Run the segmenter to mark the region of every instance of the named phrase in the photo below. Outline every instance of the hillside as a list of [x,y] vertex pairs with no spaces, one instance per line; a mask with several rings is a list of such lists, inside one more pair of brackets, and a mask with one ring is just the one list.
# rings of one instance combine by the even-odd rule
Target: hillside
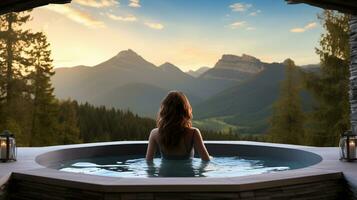
[[[285,65],[278,63],[271,64],[264,64],[265,69],[246,82],[227,89],[208,99],[193,108],[198,121],[202,123],[208,119],[215,119],[221,122],[235,127],[235,129],[243,133],[264,133],[268,126],[268,119],[272,112],[272,106],[279,96],[280,82],[285,79]],[[312,100],[310,95],[304,91],[301,93],[303,109],[310,109]],[[301,69],[298,73],[304,73]]]
[[[227,89],[210,98],[195,108],[197,113],[199,114],[199,118],[206,118],[218,116],[237,115],[242,113],[246,113],[263,109],[264,108],[269,105],[277,98],[279,90],[279,82],[284,79],[284,66],[280,64],[265,64],[266,69],[262,72],[258,74],[250,80],[244,83]],[[206,111],[207,106],[212,108],[208,111]]]
[[[156,118],[156,115],[160,106],[160,103],[165,96],[170,90],[143,83],[131,83],[114,89],[105,94],[98,96],[92,100],[95,105],[110,105],[117,108],[128,109],[143,116],[147,116],[152,118]],[[201,101],[201,99],[197,97],[187,93],[188,98],[189,98],[191,103],[195,104]]]

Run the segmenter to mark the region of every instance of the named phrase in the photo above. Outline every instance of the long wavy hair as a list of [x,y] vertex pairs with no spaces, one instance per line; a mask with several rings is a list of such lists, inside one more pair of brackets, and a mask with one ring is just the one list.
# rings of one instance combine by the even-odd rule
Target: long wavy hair
[[170,91],[161,103],[160,109],[158,115],[157,121],[157,125],[159,133],[160,143],[167,149],[171,149],[179,145],[184,135],[183,133],[192,126],[192,109],[190,104],[186,96],[182,92],[176,91]]

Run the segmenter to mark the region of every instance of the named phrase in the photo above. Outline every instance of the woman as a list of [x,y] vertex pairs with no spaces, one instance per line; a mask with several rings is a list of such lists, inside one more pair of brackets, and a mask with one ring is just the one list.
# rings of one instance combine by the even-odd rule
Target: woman
[[191,123],[192,117],[192,109],[186,96],[181,92],[175,91],[171,91],[162,102],[158,116],[157,123],[157,127],[151,131],[149,138],[149,142],[146,155],[146,160],[152,161],[155,155],[156,150],[159,150],[163,159],[172,160],[183,160],[193,158],[195,148],[202,160],[209,161],[210,157],[205,146],[200,132],[197,128],[193,128]]

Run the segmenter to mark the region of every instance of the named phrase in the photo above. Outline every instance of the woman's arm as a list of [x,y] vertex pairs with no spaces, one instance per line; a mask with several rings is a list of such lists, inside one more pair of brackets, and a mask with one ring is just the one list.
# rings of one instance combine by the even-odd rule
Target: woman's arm
[[147,148],[146,156],[146,160],[148,161],[152,161],[155,155],[156,151],[156,139],[155,141],[156,135],[156,129],[153,129],[150,134]]
[[211,160],[210,159],[210,156],[203,142],[203,140],[200,132],[199,129],[194,129],[194,144],[195,148],[197,151],[202,160],[207,161]]

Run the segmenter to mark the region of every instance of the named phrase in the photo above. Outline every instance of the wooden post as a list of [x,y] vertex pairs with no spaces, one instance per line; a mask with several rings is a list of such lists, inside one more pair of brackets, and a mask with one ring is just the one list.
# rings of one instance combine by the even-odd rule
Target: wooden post
[[352,15],[350,22],[350,43],[351,53],[350,74],[350,98],[351,118],[352,132],[353,134],[357,134],[357,15]]

